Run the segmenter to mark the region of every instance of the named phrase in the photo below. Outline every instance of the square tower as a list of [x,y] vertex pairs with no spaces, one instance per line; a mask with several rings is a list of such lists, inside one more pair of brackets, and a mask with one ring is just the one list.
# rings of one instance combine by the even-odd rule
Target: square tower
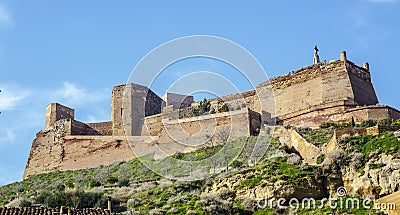
[[142,126],[144,121],[144,117],[162,113],[160,112],[163,105],[163,100],[157,95],[152,91],[146,87],[136,84],[130,83],[123,85],[118,85],[114,87],[112,93],[111,116],[113,136],[140,136],[141,134]]
[[46,125],[45,129],[48,130],[52,128],[53,128],[55,122],[62,119],[70,119],[74,120],[74,109],[67,107],[57,103],[52,103],[46,107]]

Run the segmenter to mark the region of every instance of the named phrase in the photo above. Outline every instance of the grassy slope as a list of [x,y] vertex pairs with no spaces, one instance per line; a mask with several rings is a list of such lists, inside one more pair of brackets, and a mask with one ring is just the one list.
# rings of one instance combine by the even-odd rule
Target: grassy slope
[[[187,211],[191,211],[195,214],[204,214],[208,211],[216,210],[223,206],[232,213],[247,214],[251,212],[240,199],[227,198],[216,195],[206,195],[202,192],[214,182],[213,177],[202,181],[189,182],[163,181],[160,176],[147,169],[137,158],[126,163],[117,163],[110,166],[73,171],[56,172],[38,175],[23,181],[0,187],[0,205],[4,205],[19,196],[34,201],[35,192],[39,194],[47,190],[56,191],[54,190],[76,189],[94,192],[101,192],[105,195],[111,195],[119,197],[122,202],[127,204],[128,208],[133,208],[144,213],[157,211],[169,214],[186,214]],[[241,148],[241,152],[235,162],[231,162],[229,166],[236,167],[229,174],[222,173],[217,177],[228,177],[248,171],[258,171],[262,170],[262,174],[243,180],[239,188],[258,186],[264,177],[274,181],[280,179],[297,183],[302,178],[313,175],[315,167],[287,163],[285,159],[267,159],[268,155],[264,156],[256,166],[248,167],[246,164],[256,142],[255,138],[246,138],[232,143],[227,152],[236,148]],[[388,132],[375,137],[367,136],[347,138],[343,144],[351,144],[351,151],[361,151],[366,158],[373,150],[382,153],[400,153],[398,142],[393,136],[393,132]],[[215,149],[207,148],[191,153],[181,155],[178,159],[187,160],[201,160],[214,154],[222,148],[218,145]],[[298,211],[298,214],[332,214],[331,208],[325,207],[320,209]],[[266,139],[270,144],[269,155],[280,148],[276,139]],[[126,180],[131,182],[131,186],[119,188],[104,189],[104,185],[125,185]],[[277,209],[263,209],[254,214],[277,214]],[[362,210],[358,211],[339,211],[343,213],[358,214],[370,214],[372,210]],[[135,184],[146,180],[151,182]]]

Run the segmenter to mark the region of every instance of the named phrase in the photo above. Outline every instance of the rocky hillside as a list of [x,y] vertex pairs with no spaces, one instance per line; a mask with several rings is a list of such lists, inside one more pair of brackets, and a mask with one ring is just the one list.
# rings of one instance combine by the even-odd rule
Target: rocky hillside
[[[106,197],[113,197],[113,212],[130,211],[134,214],[299,214],[376,214],[380,212],[367,207],[355,208],[332,207],[322,198],[338,197],[340,201],[383,197],[400,189],[400,143],[391,131],[374,136],[345,136],[340,138],[338,148],[326,155],[320,154],[318,165],[308,165],[295,150],[281,145],[277,139],[267,137],[263,138],[264,145],[269,147],[267,153],[255,161],[248,160],[256,143],[256,138],[246,138],[232,143],[232,147],[240,146],[244,148],[236,159],[226,169],[222,163],[222,172],[213,174],[209,179],[187,182],[166,179],[154,173],[142,164],[138,158],[125,163],[119,163],[99,168],[60,172],[38,175],[23,181],[0,187],[0,206],[29,206],[33,204],[42,204],[48,207],[56,207],[61,205],[80,208],[91,207],[106,207]],[[190,161],[200,160],[213,155],[222,149],[221,145],[213,148],[207,148],[188,154],[178,154],[167,159],[178,159]],[[312,136],[321,136],[321,141],[315,143],[317,147],[324,147],[322,143],[331,132],[325,130],[320,134],[316,131],[306,131]],[[306,198],[314,198],[316,207],[301,207],[302,201]],[[286,200],[280,208],[277,202],[278,197]],[[291,202],[288,208],[289,200],[294,198],[299,200],[299,204]],[[338,193],[338,188],[346,188],[347,193]],[[274,202],[266,204],[264,200],[272,200],[276,198]],[[176,170],[169,170],[174,174]]]

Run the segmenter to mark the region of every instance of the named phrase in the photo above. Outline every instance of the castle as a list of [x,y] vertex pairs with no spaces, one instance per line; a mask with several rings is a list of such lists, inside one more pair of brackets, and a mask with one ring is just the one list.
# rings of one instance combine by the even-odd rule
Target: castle
[[[50,104],[46,110],[46,125],[45,130],[38,132],[32,146],[24,174],[24,178],[42,173],[60,170],[71,170],[94,167],[110,164],[119,161],[126,161],[136,157],[153,153],[156,160],[180,152],[189,152],[205,146],[201,143],[214,142],[214,136],[228,127],[230,128],[229,141],[242,137],[259,134],[265,126],[281,125],[285,126],[316,127],[325,122],[360,122],[370,119],[377,120],[389,118],[400,119],[400,111],[392,107],[380,105],[373,87],[368,63],[359,66],[348,60],[344,51],[340,53],[340,59],[327,62],[320,62],[316,46],[313,64],[281,76],[267,80],[252,90],[216,98],[210,100],[212,113],[204,115],[193,115],[194,111],[201,103],[194,101],[192,96],[167,93],[162,98],[146,87],[132,83],[115,86],[112,91],[111,110],[111,121],[95,123],[83,123],[74,119],[74,109],[55,103]],[[217,111],[224,105],[230,108],[228,112]]]

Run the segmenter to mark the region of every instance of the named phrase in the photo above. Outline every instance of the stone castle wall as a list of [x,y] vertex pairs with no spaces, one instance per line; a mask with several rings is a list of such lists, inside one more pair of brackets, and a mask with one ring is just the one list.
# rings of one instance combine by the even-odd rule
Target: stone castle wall
[[35,175],[59,170],[64,157],[64,137],[71,134],[71,119],[65,119],[55,122],[49,130],[41,131],[36,134],[36,138],[33,140],[32,145],[26,166],[23,177],[24,179],[31,176]]
[[[262,124],[273,125],[277,122],[284,125],[311,127],[315,127],[325,122],[350,122],[353,118],[357,123],[369,119],[377,120],[387,118],[400,119],[400,112],[394,108],[376,105],[378,101],[370,77],[369,66],[360,67],[344,58],[340,60],[308,66],[279,77],[273,78],[259,85],[256,89],[209,100],[213,109],[217,110],[224,104],[228,104],[230,111],[226,112],[192,117],[192,109],[200,104],[196,102],[192,103],[193,97],[181,95],[170,94],[168,103],[146,87],[135,84],[127,84],[115,86],[112,91],[111,114],[111,122],[83,123],[74,119],[74,110],[60,104],[52,103],[46,108],[46,130],[38,132],[32,146],[23,178],[41,173],[60,170],[78,169],[110,164],[114,162],[124,161],[150,153],[157,159],[172,155],[178,152],[189,152],[207,146],[220,144],[246,136],[257,135]],[[184,101],[183,109],[178,109],[180,100]]]
[[[315,126],[327,121],[340,122],[349,119],[345,118],[335,117],[335,115],[343,115],[344,111],[358,106],[373,105],[377,104],[378,102],[370,77],[369,69],[360,67],[349,61],[345,60],[336,61],[332,61],[327,64],[324,63],[308,66],[284,75],[274,78],[262,83],[253,90],[247,91],[242,93],[225,96],[210,100],[213,108],[217,110],[222,104],[227,103],[234,109],[248,108],[261,114],[263,123],[270,124],[281,121],[285,124],[290,125],[311,125]],[[306,119],[307,123],[301,123]],[[199,105],[194,103],[193,106]]]
[[[64,139],[64,156],[61,164],[60,165],[59,170],[73,170],[87,168],[92,168],[97,167],[100,165],[109,165],[113,163],[118,162],[128,161],[134,158],[135,156],[125,136],[66,136]],[[144,143],[146,140],[145,136],[141,140],[136,141]]]
[[347,61],[346,64],[346,70],[348,71],[355,102],[360,106],[369,105],[374,105],[378,103],[378,100],[375,91],[371,82],[370,73],[368,69],[360,67],[351,62]]
[[86,122],[87,126],[88,126],[102,135],[108,136],[112,136],[112,123],[111,121],[107,121],[107,122],[87,123]]
[[237,110],[228,112],[206,115],[182,119],[164,118],[162,127],[158,141],[158,146],[159,148],[154,157],[158,159],[177,153],[175,152],[189,152],[203,147],[207,147],[213,145],[222,144],[227,141],[231,141],[246,136],[254,135],[259,132],[260,123],[260,115],[256,112],[244,110]]

